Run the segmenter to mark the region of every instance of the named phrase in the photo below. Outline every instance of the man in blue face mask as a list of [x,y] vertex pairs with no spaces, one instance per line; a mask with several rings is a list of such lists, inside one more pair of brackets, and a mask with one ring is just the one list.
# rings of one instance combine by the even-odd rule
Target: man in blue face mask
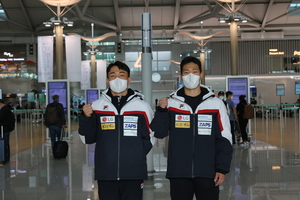
[[169,135],[169,144],[168,163],[166,176],[170,181],[170,194],[172,200],[192,200],[195,194],[197,200],[215,200],[219,199],[219,185],[225,180],[225,174],[229,172],[232,155],[232,139],[230,129],[230,124],[225,105],[220,99],[215,97],[213,92],[207,87],[200,84],[202,73],[199,59],[192,57],[185,57],[180,64],[181,72],[180,76],[185,85],[174,92],[167,98],[160,99],[157,106],[154,119],[151,124],[151,129],[155,132],[154,136],[158,138],[163,138]]
[[107,71],[107,81],[109,88],[101,93],[101,97],[96,101],[86,105],[83,108],[84,115],[81,116],[79,122],[79,134],[85,136],[85,142],[88,144],[96,143],[95,154],[95,178],[98,182],[98,187],[99,199],[104,200],[116,200],[123,199],[142,200],[143,192],[143,180],[147,179],[147,171],[146,156],[153,146],[150,140],[150,123],[153,117],[153,112],[149,105],[143,99],[143,95],[127,87],[131,80],[129,67],[121,62],[117,61],[108,66]]

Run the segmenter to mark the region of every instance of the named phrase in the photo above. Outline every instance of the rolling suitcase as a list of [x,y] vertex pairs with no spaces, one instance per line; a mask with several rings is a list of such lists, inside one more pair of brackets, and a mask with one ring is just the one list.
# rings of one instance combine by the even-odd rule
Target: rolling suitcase
[[66,158],[68,154],[68,150],[69,146],[67,142],[68,141],[64,141],[62,140],[63,138],[63,132],[61,135],[61,141],[57,141],[54,143],[53,154],[54,158],[58,159],[62,158]]
[[1,126],[1,130],[0,141],[0,163],[4,162],[5,160],[5,144],[4,139],[3,126]]

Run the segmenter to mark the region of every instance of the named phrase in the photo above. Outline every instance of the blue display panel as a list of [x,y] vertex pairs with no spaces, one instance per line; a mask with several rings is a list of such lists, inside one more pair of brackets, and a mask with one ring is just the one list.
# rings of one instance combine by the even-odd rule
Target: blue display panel
[[239,97],[240,95],[244,95],[246,96],[246,100],[249,104],[249,91],[250,93],[249,86],[249,77],[226,77],[227,91],[229,91],[233,92],[233,96],[232,101],[234,102],[235,106],[239,103]]
[[54,95],[58,95],[59,97],[59,103],[61,103],[63,105],[65,114],[67,114],[68,110],[68,85],[66,81],[63,81],[59,82],[48,82],[48,94],[47,99],[48,97],[48,103],[49,103],[53,102],[52,97]]
[[257,90],[255,85],[250,85],[250,92],[252,97],[257,97]]
[[296,81],[295,84],[295,93],[296,95],[300,95],[300,82],[298,81]]
[[285,94],[285,85],[283,84],[276,84],[276,95],[279,96],[284,96]]
[[99,99],[99,90],[97,89],[89,89],[87,90],[86,91],[86,102],[87,104],[91,102],[93,102]]

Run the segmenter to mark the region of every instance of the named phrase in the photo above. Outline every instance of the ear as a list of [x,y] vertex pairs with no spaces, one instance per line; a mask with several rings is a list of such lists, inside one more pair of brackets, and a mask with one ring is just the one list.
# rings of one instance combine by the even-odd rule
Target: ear
[[131,83],[132,79],[131,77],[128,77],[127,81],[127,85],[129,85]]
[[202,81],[205,77],[205,75],[203,71],[200,73],[200,77]]
[[109,80],[107,78],[106,81],[107,85],[109,85]]

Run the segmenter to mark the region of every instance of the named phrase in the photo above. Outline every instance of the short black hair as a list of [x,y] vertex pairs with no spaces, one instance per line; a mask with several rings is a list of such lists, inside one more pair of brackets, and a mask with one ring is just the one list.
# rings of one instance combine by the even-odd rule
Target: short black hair
[[201,63],[199,59],[195,57],[191,56],[187,56],[189,57],[186,57],[181,61],[180,66],[181,74],[183,70],[183,66],[187,64],[192,62],[193,63],[197,64],[199,68],[201,74],[202,70],[201,67]]
[[240,102],[246,104],[247,104],[247,102],[245,98],[246,98],[246,95],[240,95],[239,98]]
[[58,101],[59,99],[59,95],[53,95],[52,98],[53,101]]
[[228,95],[232,95],[234,94],[230,91],[227,91],[226,93],[226,97],[230,96]]
[[223,95],[224,97],[224,92],[223,91],[219,91],[218,93],[218,97],[219,95]]
[[117,61],[114,63],[109,64],[106,71],[107,77],[108,78],[109,73],[112,67],[116,66],[120,69],[126,71],[128,73],[128,77],[130,77],[130,70],[128,66],[124,63],[119,61]]

